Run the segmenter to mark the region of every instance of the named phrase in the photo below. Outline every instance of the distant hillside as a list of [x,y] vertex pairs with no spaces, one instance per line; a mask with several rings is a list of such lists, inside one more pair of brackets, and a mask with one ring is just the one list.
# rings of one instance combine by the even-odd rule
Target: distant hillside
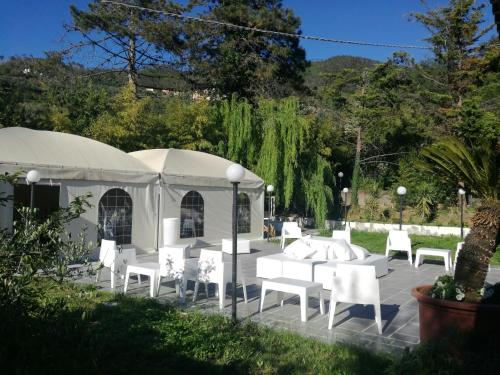
[[344,69],[349,68],[356,70],[361,70],[365,68],[369,68],[379,63],[378,61],[360,57],[340,55],[341,56],[335,56],[325,60],[313,61],[307,70],[305,76],[305,82],[308,87],[313,89],[313,88],[324,85],[325,78],[320,75],[323,73],[333,73],[341,71]]

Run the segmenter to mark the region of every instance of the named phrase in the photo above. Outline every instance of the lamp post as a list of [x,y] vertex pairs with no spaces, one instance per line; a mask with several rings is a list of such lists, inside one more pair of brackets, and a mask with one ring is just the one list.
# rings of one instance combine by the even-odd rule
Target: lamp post
[[464,229],[463,210],[463,200],[465,193],[466,193],[464,189],[460,188],[459,187],[458,192],[460,199],[460,227],[461,239],[465,238],[464,237]]
[[232,220],[232,294],[232,320],[235,324],[237,320],[236,309],[236,292],[237,270],[237,234],[238,212],[238,185],[243,177],[245,172],[244,168],[238,164],[233,164],[226,169],[226,177],[233,186]]
[[[344,176],[343,172],[340,171],[338,174],[339,180],[339,201],[340,203],[342,196],[341,198],[342,190],[342,177]],[[342,221],[342,210],[340,210],[340,218]]]
[[403,204],[403,200],[405,193],[406,195],[407,189],[403,186],[399,186],[397,189],[397,193],[400,197],[400,215],[399,226],[399,230],[402,230],[402,220]]
[[345,225],[347,225],[347,197],[348,189],[346,186],[342,191],[344,194],[344,217]]
[[269,243],[270,239],[270,223],[272,215],[272,193],[274,190],[274,186],[271,184],[269,184],[266,189],[269,194],[269,214],[268,223],[267,240]]
[[38,171],[36,170],[31,170],[27,173],[26,178],[27,182],[30,186],[30,209],[33,210],[34,206],[34,190],[35,184],[39,182],[40,180],[40,175]]

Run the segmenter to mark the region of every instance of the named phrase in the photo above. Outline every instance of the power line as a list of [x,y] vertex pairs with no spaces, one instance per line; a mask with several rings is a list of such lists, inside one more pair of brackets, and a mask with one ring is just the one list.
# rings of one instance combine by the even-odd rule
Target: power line
[[197,17],[184,15],[166,11],[154,9],[108,0],[101,0],[101,3],[105,3],[132,8],[149,12],[163,14],[171,17],[220,26],[248,31],[252,31],[267,34],[278,35],[291,38],[317,41],[324,42],[375,47],[395,48],[402,49],[421,49],[430,50],[433,48],[429,46],[407,45],[393,44],[346,40],[313,36],[282,32],[263,29],[245,26]]

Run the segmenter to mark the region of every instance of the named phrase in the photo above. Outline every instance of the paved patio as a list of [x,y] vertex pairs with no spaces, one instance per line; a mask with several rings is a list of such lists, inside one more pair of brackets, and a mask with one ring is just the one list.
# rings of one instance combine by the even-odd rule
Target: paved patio
[[[337,306],[334,326],[331,331],[327,329],[328,314],[319,315],[319,300],[311,298],[308,310],[308,321],[304,323],[300,321],[299,297],[292,297],[285,301],[283,308],[276,304],[276,291],[267,296],[263,312],[259,314],[260,292],[261,280],[256,278],[256,257],[281,252],[277,243],[262,241],[252,241],[252,254],[240,254],[237,260],[241,262],[247,285],[249,303],[244,303],[241,289],[238,290],[238,317],[242,319],[246,318],[275,329],[290,331],[326,342],[342,342],[358,345],[371,350],[390,352],[397,355],[406,348],[410,348],[419,343],[419,328],[418,305],[410,292],[414,286],[433,283],[436,276],[444,274],[445,270],[442,261],[427,260],[417,269],[409,264],[403,254],[389,259],[389,274],[380,279],[383,331],[382,335],[378,335],[374,319],[373,306],[353,305],[342,303]],[[209,288],[209,299],[205,299],[204,288],[200,288],[198,300],[192,304],[192,292],[195,283],[189,282],[186,303],[182,308],[199,310],[209,313],[219,313],[218,300],[214,295],[215,289],[212,284]],[[135,279],[131,279],[127,294],[134,295],[149,296],[149,282],[145,281],[139,285]],[[163,282],[160,290],[159,301],[177,302],[173,283]],[[109,291],[110,285],[109,270],[105,268],[98,286]],[[492,267],[488,275],[488,282],[500,282],[500,268]],[[138,255],[138,262],[157,261],[157,254]],[[230,315],[231,311],[230,293],[228,293],[223,314]],[[116,291],[123,292],[123,280],[118,280]],[[198,257],[200,249],[192,249],[191,257]],[[92,282],[88,277],[81,282]],[[221,248],[215,246],[211,249]],[[326,307],[328,313],[328,301]]]

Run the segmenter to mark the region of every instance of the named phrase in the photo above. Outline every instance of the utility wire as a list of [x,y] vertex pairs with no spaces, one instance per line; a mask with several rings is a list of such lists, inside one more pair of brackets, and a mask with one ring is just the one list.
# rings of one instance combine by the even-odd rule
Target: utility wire
[[324,42],[343,44],[378,47],[405,49],[419,49],[430,50],[433,48],[429,46],[407,45],[393,44],[346,40],[313,36],[282,32],[263,29],[245,26],[197,17],[184,15],[166,11],[154,9],[108,0],[101,0],[101,3],[106,3],[141,10],[149,12],[162,14],[179,19],[186,19],[192,21],[210,24],[248,31],[252,31],[267,34],[278,35],[291,38],[317,41]]

